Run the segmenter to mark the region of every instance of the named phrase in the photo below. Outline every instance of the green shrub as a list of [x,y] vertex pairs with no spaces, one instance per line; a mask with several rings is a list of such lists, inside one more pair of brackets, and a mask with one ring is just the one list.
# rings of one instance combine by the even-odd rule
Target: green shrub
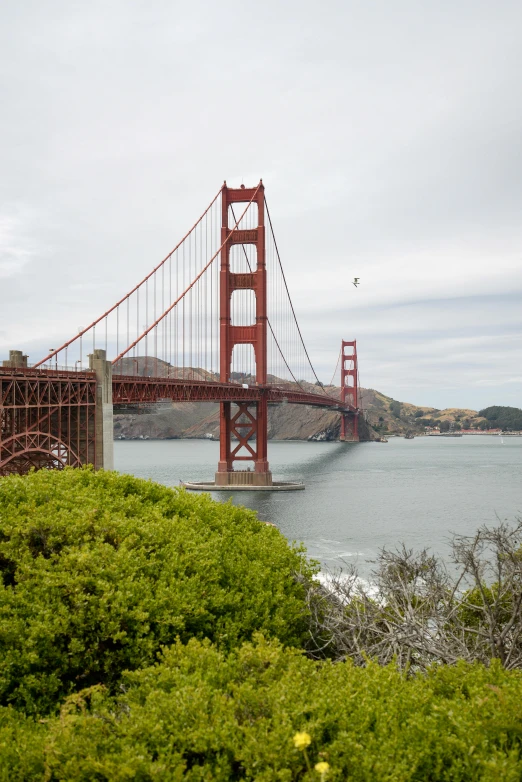
[[[328,780],[415,782],[519,781],[522,776],[520,699],[522,695],[522,677],[499,666],[461,665],[434,669],[430,675],[409,678],[391,666],[381,667],[373,663],[362,669],[350,663],[314,663],[295,650],[258,638],[227,654],[204,642],[193,640],[185,646],[179,643],[164,651],[160,664],[124,675],[124,694],[112,698],[98,686],[72,696],[63,707],[61,717],[50,719],[35,737],[34,727],[24,721],[18,732],[30,731],[50,780],[218,780],[254,779],[260,782],[320,779],[318,774],[307,771],[305,755],[293,746],[293,735],[304,730],[313,738],[307,752],[311,766],[321,759],[331,765]],[[39,779],[36,774],[24,776],[12,765],[13,779]]]
[[299,550],[292,549],[276,529],[257,521],[255,513],[234,506],[213,502],[208,495],[198,496],[131,477],[88,470],[42,471],[25,476],[0,479],[0,661],[0,705],[12,704],[28,713],[47,713],[57,706],[60,699],[71,692],[100,683],[114,689],[123,671],[152,664],[161,646],[180,638],[183,643],[193,637],[210,639],[223,649],[232,649],[258,630],[287,644],[300,645],[306,628],[304,589],[293,576],[297,570],[310,577],[313,570]]
[[0,707],[0,782],[24,782],[28,780],[44,779],[45,766],[44,759],[44,751],[47,728],[43,723],[36,722],[10,707]]

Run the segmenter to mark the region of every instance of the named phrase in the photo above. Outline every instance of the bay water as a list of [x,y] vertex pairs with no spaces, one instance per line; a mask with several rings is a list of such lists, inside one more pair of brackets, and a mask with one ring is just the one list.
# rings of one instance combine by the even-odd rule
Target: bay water
[[[433,553],[448,558],[451,534],[471,535],[483,524],[496,525],[499,520],[513,522],[522,515],[522,437],[485,436],[452,438],[419,437],[412,440],[391,437],[388,443],[364,443],[356,444],[291,441],[269,441],[269,461],[275,479],[304,481],[307,489],[296,492],[218,492],[211,495],[218,501],[229,501],[256,510],[260,519],[274,523],[289,540],[304,542],[310,557],[320,560],[324,570],[334,570],[354,562],[363,576],[371,574],[372,561],[382,547],[393,549],[403,543],[414,549],[428,547]],[[169,486],[177,486],[183,480],[213,480],[220,448],[217,442],[202,440],[115,441],[115,467],[118,471],[153,480]]]

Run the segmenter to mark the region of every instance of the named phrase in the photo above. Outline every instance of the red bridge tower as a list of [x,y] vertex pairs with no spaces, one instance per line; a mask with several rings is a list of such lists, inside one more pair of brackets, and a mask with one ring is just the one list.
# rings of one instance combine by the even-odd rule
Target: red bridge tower
[[[225,401],[220,403],[220,458],[215,479],[216,486],[250,484],[258,486],[272,486],[272,480],[267,457],[267,304],[264,209],[264,188],[261,182],[257,188],[228,189],[225,182],[222,191],[222,217],[221,240],[224,244],[221,253],[220,282],[220,382],[229,382],[231,376],[233,347],[240,344],[249,344],[253,346],[256,368],[255,380],[257,389],[265,387],[260,399],[235,403]],[[255,323],[244,326],[232,325],[231,314],[232,293],[237,290],[251,290],[255,293],[256,311]],[[229,225],[229,207],[236,203],[249,203],[257,204],[258,218],[256,227],[247,229],[236,228],[231,231]],[[233,273],[230,269],[230,254],[232,245],[255,245],[257,258],[256,270],[243,273]],[[254,461],[254,471],[233,470],[236,461]]]
[[359,442],[358,425],[358,373],[356,341],[344,341],[343,339],[341,353],[341,401],[344,405],[353,407],[357,412],[354,416],[342,415],[341,422],[340,441]]

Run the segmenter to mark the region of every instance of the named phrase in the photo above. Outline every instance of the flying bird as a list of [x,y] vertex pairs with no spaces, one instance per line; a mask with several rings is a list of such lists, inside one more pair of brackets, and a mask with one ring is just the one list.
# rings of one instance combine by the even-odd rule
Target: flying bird
[[355,277],[352,284],[356,287],[358,286],[360,278]]

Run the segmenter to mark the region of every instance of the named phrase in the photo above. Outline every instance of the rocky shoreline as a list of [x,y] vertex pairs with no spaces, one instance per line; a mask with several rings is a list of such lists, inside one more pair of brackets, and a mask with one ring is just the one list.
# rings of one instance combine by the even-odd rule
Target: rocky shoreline
[[[174,403],[168,408],[163,404],[140,412],[116,413],[114,417],[114,439],[119,440],[135,440],[198,439],[219,440],[219,406],[211,403]],[[268,427],[269,440],[292,440],[330,442],[338,440],[340,432],[340,417],[338,413],[300,405],[269,406]],[[361,420],[361,439],[366,440],[378,439],[378,435]]]

